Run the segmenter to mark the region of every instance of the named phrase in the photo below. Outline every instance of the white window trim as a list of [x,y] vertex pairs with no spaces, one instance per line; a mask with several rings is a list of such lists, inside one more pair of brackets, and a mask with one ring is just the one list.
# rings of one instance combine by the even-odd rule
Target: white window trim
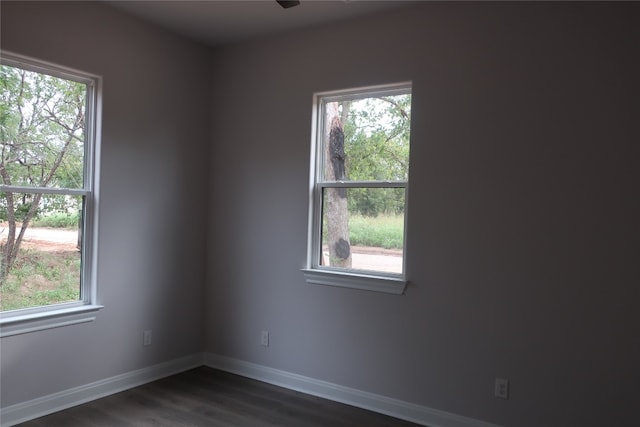
[[310,284],[333,286],[353,289],[373,291],[398,295],[402,295],[406,288],[408,281],[402,278],[392,277],[388,277],[367,272],[360,273],[349,271],[349,272],[333,270],[327,267],[320,269],[302,269],[306,282]]
[[[398,295],[404,294],[408,281],[406,277],[406,239],[408,204],[408,181],[323,181],[322,176],[322,171],[320,167],[323,154],[322,140],[324,127],[323,110],[320,101],[329,102],[337,100],[355,99],[386,95],[403,94],[412,88],[411,82],[404,82],[395,84],[365,87],[342,91],[323,92],[314,94],[313,101],[311,148],[310,162],[308,238],[306,267],[301,270],[308,284],[333,286],[353,289],[373,291]],[[363,187],[380,188],[405,188],[405,207],[404,222],[405,238],[403,250],[402,273],[398,274],[358,270],[352,269],[348,270],[319,265],[320,254],[321,224],[321,209],[317,208],[322,202],[322,189],[330,187],[359,188]]]
[[0,56],[0,63],[87,84],[87,108],[85,112],[86,122],[85,134],[88,142],[85,155],[85,188],[69,190],[52,188],[40,189],[18,186],[0,186],[3,191],[38,192],[53,194],[59,193],[85,195],[85,210],[83,236],[83,258],[81,300],[74,302],[6,311],[0,313],[0,338],[88,322],[96,319],[95,313],[104,307],[98,303],[97,284],[98,212],[100,165],[101,126],[102,104],[102,78],[96,75],[65,67],[3,50]]
[[90,322],[96,319],[95,313],[104,307],[100,305],[70,305],[62,304],[58,306],[49,306],[50,309],[45,312],[14,315],[0,320],[0,338],[55,328],[83,323]]

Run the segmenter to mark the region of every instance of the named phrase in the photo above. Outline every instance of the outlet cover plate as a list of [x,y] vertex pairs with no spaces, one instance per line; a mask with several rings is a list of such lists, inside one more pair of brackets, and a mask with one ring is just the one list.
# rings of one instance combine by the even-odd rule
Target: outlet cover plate
[[143,331],[143,346],[150,346],[152,343],[152,330],[147,330]]
[[496,398],[507,399],[509,398],[509,383],[508,379],[500,378],[496,378],[495,381],[494,395]]

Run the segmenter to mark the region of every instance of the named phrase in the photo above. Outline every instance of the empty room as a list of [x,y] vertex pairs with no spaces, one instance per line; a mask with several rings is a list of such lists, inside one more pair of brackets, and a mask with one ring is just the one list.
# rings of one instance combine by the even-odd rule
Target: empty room
[[0,149],[0,425],[163,425],[242,426],[619,427],[640,427],[640,225],[640,2],[607,2],[247,1],[5,1],[0,2]]

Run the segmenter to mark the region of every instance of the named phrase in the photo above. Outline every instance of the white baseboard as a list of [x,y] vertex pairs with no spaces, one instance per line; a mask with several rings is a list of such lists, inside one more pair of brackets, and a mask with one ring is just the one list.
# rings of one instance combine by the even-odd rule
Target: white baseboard
[[225,357],[209,353],[204,354],[205,365],[214,368],[304,393],[361,408],[430,427],[500,427],[498,425],[403,401],[299,375],[240,360]]
[[208,353],[198,353],[193,355],[105,379],[6,407],[0,409],[0,427],[8,427],[129,389],[175,374],[204,365],[304,393],[351,405],[430,427],[500,427],[498,425],[383,396],[248,362]]
[[148,367],[66,390],[0,409],[0,426],[5,427],[14,425],[97,399],[135,387],[203,365],[203,356],[201,352],[193,355]]

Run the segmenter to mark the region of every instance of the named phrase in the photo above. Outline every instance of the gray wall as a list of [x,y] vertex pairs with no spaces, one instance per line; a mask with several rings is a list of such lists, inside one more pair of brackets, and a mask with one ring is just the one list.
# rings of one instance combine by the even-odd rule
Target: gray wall
[[[104,83],[100,217],[100,237],[98,255],[99,302],[105,306],[95,322],[6,338],[1,341],[2,407],[201,351],[203,343],[203,313],[204,253],[206,242],[206,157],[209,142],[210,78],[208,51],[93,2],[43,3],[2,1],[1,42],[4,49],[102,75]],[[142,347],[143,329],[153,329],[154,344],[149,347]]]
[[[575,426],[630,425],[635,424],[640,382],[638,222],[639,144],[639,70],[640,10],[637,4],[431,4],[377,17],[223,48],[214,54],[213,90],[210,243],[205,347],[207,351],[507,426]],[[313,92],[413,80],[413,109],[407,264],[410,286],[403,297],[306,284],[299,269],[304,266],[307,230],[307,195]],[[497,375],[511,380],[511,400],[493,398],[493,380]],[[260,329],[271,331],[271,347],[259,346]]]

